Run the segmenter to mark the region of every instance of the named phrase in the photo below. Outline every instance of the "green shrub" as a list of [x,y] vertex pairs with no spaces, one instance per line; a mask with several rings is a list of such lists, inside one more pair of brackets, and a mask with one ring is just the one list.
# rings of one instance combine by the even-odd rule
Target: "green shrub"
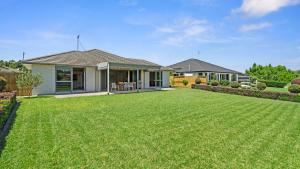
[[39,74],[33,74],[30,72],[25,72],[27,73],[23,73],[18,76],[16,82],[17,83],[17,87],[20,89],[28,89],[32,90],[33,88],[37,87],[42,84],[43,80],[42,76]]
[[5,88],[7,84],[7,83],[6,79],[0,76],[0,92],[2,92]]
[[230,84],[231,83],[227,80],[221,80],[220,83],[221,86],[229,86]]
[[258,90],[265,90],[266,88],[267,87],[265,83],[262,83],[261,82],[257,83],[257,86],[256,86]]
[[213,80],[209,83],[213,86],[218,86],[219,84],[220,83],[216,80]]
[[294,93],[300,93],[300,85],[294,85],[296,84],[292,85],[288,88],[289,92]]
[[267,87],[272,87],[283,88],[288,84],[285,82],[281,82],[273,81],[263,80],[259,80],[259,82],[264,83],[265,83]]
[[300,85],[300,78],[296,78],[298,79],[294,79],[291,83],[291,84],[295,84]]
[[236,82],[231,82],[231,87],[234,88],[239,88],[240,87],[240,83]]
[[181,82],[185,85],[183,86],[187,86],[189,82],[187,81],[189,80],[184,80]]
[[195,84],[201,84],[201,80],[200,79],[196,79],[195,82]]

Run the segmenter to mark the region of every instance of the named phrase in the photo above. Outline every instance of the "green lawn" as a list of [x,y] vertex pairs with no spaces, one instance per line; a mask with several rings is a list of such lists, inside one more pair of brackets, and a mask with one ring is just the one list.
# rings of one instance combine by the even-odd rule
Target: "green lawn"
[[0,159],[0,168],[124,168],[300,168],[300,104],[296,103],[224,94],[188,89],[178,89],[174,91],[153,92],[130,94],[62,99],[48,98],[23,99],[13,126]]
[[289,88],[278,88],[272,87],[268,87],[267,86],[266,91],[281,92],[289,92],[288,89]]

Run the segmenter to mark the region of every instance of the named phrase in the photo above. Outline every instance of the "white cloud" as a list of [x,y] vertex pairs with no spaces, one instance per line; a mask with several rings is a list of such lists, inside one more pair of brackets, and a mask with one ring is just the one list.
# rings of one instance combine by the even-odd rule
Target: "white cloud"
[[172,45],[181,45],[182,43],[194,40],[199,39],[203,33],[208,31],[208,27],[209,27],[206,21],[188,17],[184,18],[182,18],[178,20],[173,23],[166,26],[163,26],[156,28],[156,32],[161,34],[164,35],[163,38],[162,42],[163,44]]
[[174,33],[178,31],[170,27],[159,27],[157,28],[156,29],[157,32],[166,33]]
[[267,28],[272,26],[272,24],[268,22],[262,22],[264,23],[250,24],[242,25],[239,30],[242,32],[246,32],[258,30]]
[[272,12],[278,11],[280,8],[288,6],[296,5],[300,3],[300,0],[243,0],[242,6],[239,8],[234,10],[234,12],[242,12],[248,15],[249,16],[253,16],[260,17],[268,14]]

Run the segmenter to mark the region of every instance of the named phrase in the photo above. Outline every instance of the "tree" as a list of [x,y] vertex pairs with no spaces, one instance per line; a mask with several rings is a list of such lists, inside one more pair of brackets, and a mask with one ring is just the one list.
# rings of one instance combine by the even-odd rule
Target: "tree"
[[21,61],[16,61],[12,60],[8,61],[0,60],[0,67],[7,67],[20,70],[21,71],[28,71],[28,70],[23,64]]
[[20,89],[24,89],[29,90],[28,96],[29,95],[31,95],[32,89],[37,87],[42,84],[43,80],[41,75],[39,74],[33,74],[30,72],[27,72],[20,74],[17,78],[16,84],[17,82],[17,87]]
[[258,65],[255,62],[250,69],[249,67],[249,70],[246,70],[246,74],[250,76],[259,80],[264,80],[282,82],[286,82],[288,83],[292,80],[298,76],[297,73],[291,70],[286,68],[285,66],[279,65],[274,67],[270,64],[266,66]]

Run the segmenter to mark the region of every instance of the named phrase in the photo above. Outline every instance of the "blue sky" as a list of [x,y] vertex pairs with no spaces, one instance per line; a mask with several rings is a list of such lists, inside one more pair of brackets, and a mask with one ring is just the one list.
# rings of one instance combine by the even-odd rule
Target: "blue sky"
[[169,65],[190,58],[196,58],[237,70],[242,71],[251,66],[254,62],[265,65],[270,63],[274,65],[282,64],[292,69],[300,69],[300,0],[163,0],[106,0],[96,1],[56,0],[42,1],[0,0],[0,59],[8,60],[13,59],[17,60],[22,59],[22,52],[26,51],[26,58],[73,50],[76,49],[76,35],[81,34],[82,50],[97,48],[123,56],[146,59],[164,65]]

